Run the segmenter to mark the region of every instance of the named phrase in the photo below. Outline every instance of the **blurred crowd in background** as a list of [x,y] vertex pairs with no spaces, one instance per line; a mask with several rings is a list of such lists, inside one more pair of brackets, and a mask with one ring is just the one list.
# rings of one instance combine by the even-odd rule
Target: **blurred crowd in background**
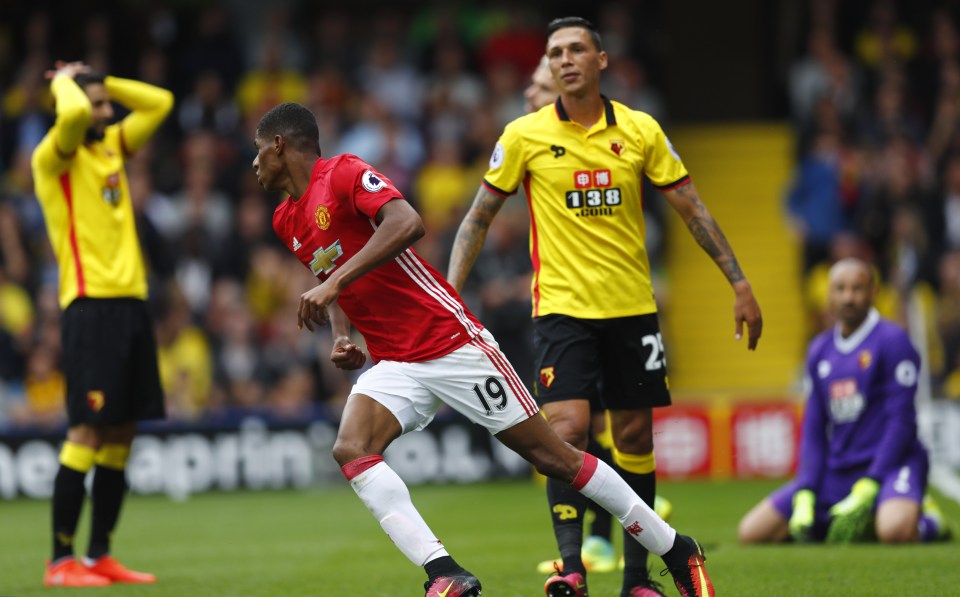
[[[486,170],[489,155],[504,125],[524,112],[522,93],[543,52],[548,14],[532,3],[442,3],[427,6],[264,3],[256,9],[238,0],[194,4],[158,1],[92,10],[83,1],[48,11],[19,6],[17,16],[0,27],[0,429],[57,428],[64,424],[56,268],[31,180],[30,155],[55,117],[44,72],[57,59],[82,60],[105,73],[147,81],[175,92],[175,110],[151,144],[128,162],[128,177],[150,273],[150,300],[155,317],[162,375],[171,421],[227,421],[252,410],[280,420],[317,416],[337,418],[354,378],[329,365],[330,334],[298,331],[295,314],[300,294],[317,282],[272,233],[271,216],[279,197],[262,192],[252,172],[254,127],[265,110],[284,100],[304,103],[318,115],[323,154],[355,153],[387,175],[421,212],[429,232],[415,248],[443,273],[453,235]],[[958,15],[945,8],[904,16],[891,0],[872,1],[857,19],[837,23],[839,0],[808,0],[806,42],[797,48],[783,79],[783,115],[797,131],[796,171],[780,202],[803,243],[803,272],[811,334],[825,326],[825,262],[843,255],[857,254],[875,262],[884,287],[879,305],[885,314],[905,323],[916,301],[925,306],[932,371],[939,393],[960,397],[960,70]],[[508,217],[498,217],[464,295],[523,376],[532,377],[527,212],[522,196],[507,202]],[[658,12],[655,3],[606,2],[575,13],[592,19],[600,28],[611,63],[603,82],[606,95],[658,118],[670,132],[669,108],[658,89],[663,65],[654,43]],[[663,201],[647,196],[649,243],[655,270],[663,266]]]

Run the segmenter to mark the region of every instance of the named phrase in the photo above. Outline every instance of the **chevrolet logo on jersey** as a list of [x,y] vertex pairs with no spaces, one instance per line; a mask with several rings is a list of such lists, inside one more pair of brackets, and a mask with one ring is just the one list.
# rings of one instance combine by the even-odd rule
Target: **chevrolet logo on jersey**
[[336,266],[335,261],[344,254],[339,240],[338,240],[329,247],[317,249],[313,254],[313,259],[309,265],[314,275],[319,275],[320,271],[328,275]]

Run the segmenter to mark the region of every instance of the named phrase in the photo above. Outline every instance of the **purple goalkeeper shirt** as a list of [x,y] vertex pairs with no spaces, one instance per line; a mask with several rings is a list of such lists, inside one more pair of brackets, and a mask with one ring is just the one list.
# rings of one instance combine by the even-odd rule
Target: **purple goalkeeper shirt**
[[841,338],[838,327],[820,334],[811,343],[807,357],[806,372],[810,386],[803,422],[799,468],[796,480],[799,487],[817,491],[826,470],[864,469],[863,475],[880,480],[916,450],[924,450],[917,437],[915,398],[920,360],[917,352],[902,328],[883,318],[872,308],[864,322],[849,338]]

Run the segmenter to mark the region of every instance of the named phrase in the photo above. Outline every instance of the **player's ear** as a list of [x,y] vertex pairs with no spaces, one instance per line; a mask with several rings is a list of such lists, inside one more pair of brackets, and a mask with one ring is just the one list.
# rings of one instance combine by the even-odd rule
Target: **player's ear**
[[599,70],[606,70],[608,63],[608,57],[606,51],[600,51],[598,55],[598,62]]
[[286,141],[283,136],[278,134],[274,136],[273,148],[276,154],[278,155],[282,154],[284,150],[286,145]]

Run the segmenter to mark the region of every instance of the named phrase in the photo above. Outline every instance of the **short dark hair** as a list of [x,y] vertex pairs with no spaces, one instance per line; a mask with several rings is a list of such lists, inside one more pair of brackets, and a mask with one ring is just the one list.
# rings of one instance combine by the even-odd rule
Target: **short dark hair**
[[312,111],[300,104],[292,102],[287,102],[278,105],[267,112],[260,120],[256,129],[256,136],[261,139],[267,139],[279,135],[283,137],[296,149],[306,152],[315,151],[317,155],[321,155],[321,150],[319,144],[319,130],[316,118]]
[[548,38],[555,32],[560,29],[572,27],[583,28],[588,32],[598,51],[603,51],[602,40],[599,32],[592,22],[584,18],[583,17],[564,17],[555,19],[548,24],[547,29],[547,36]]
[[104,84],[106,76],[105,74],[97,72],[88,72],[84,73],[80,73],[75,76],[75,81],[81,88],[85,88],[87,85],[94,84]]

